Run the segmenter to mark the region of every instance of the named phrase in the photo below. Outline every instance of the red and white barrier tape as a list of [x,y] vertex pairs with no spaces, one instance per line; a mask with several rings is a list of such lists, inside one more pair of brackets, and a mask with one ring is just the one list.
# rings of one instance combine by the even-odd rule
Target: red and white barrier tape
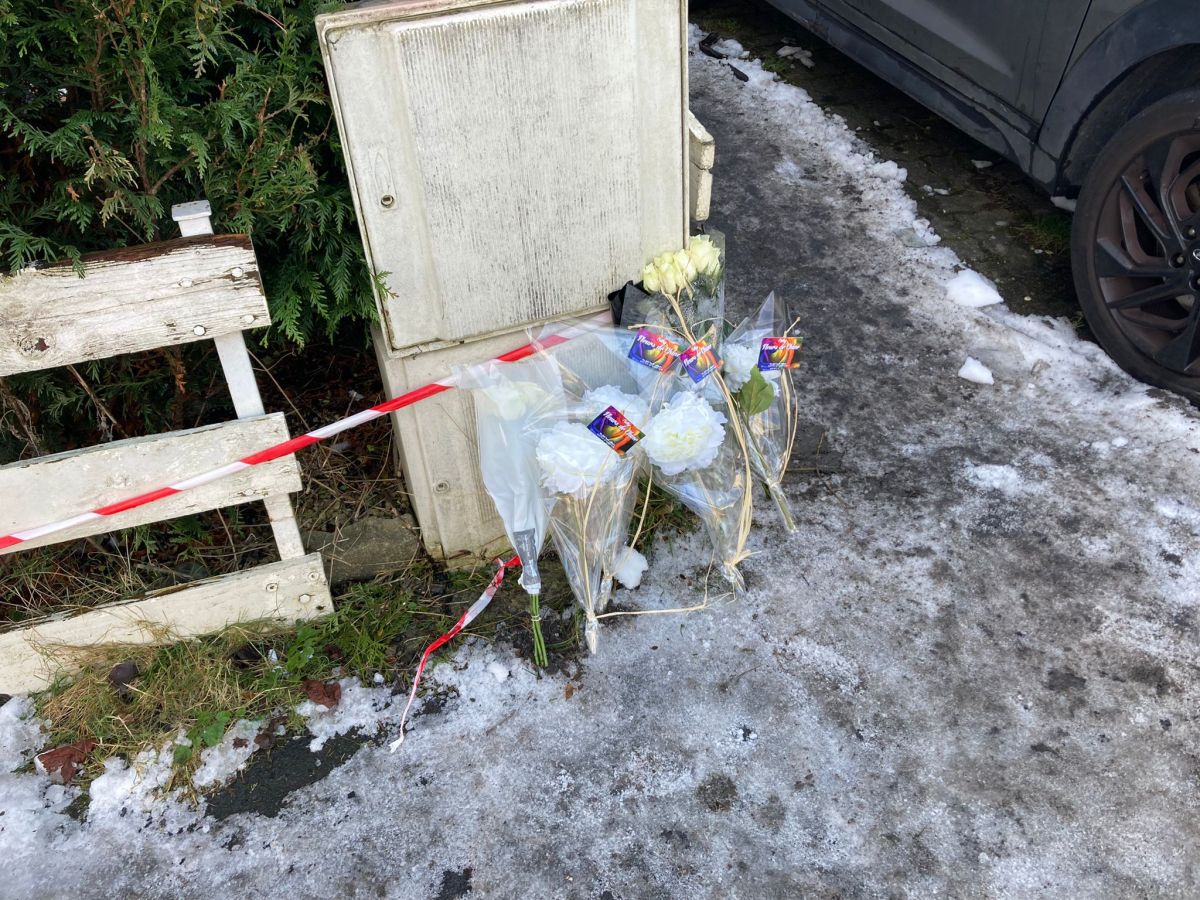
[[[62,520],[0,536],[0,550],[98,519],[116,515],[218,480],[240,471],[287,456],[342,432],[456,387],[454,378],[450,377],[423,386],[340,420],[216,468],[172,484],[154,489],[122,501],[97,508]],[[516,362],[527,358],[542,350],[563,344],[604,324],[611,324],[611,314],[604,312],[551,333],[493,359],[497,362]]]
[[390,752],[395,752],[404,742],[404,726],[409,712],[414,701],[423,672],[430,656],[438,649],[456,636],[484,611],[495,595],[501,585],[506,570],[520,564],[520,557],[514,556],[507,561],[496,560],[498,569],[486,589],[477,601],[464,612],[452,629],[435,640],[426,648],[417,667],[409,697],[400,721],[400,736],[390,744]]

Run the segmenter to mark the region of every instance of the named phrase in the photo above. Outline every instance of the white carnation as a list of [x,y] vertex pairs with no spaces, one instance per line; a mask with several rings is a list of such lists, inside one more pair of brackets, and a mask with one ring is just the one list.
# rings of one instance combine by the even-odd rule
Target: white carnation
[[641,444],[649,458],[666,475],[675,475],[687,470],[703,468],[712,463],[724,438],[726,417],[696,393],[684,392],[678,394],[653,417],[645,430],[646,435]]
[[619,411],[633,424],[639,428],[643,428],[649,417],[649,406],[640,396],[628,394],[611,385],[604,385],[585,392],[582,399],[584,415],[589,423],[611,406]]
[[589,430],[585,425],[578,423],[560,423],[541,437],[536,448],[536,456],[542,475],[543,484],[552,492],[574,494],[590,488],[612,476],[622,461],[615,451]]

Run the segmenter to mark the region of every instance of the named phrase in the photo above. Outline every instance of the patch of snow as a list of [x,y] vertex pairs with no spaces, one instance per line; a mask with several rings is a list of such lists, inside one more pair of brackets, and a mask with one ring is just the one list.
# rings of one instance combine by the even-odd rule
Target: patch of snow
[[972,159],[971,162],[976,169],[982,170],[993,166],[994,165],[993,161]]
[[645,556],[635,548],[626,545],[617,558],[614,567],[614,577],[625,587],[629,589],[637,588],[640,584],[643,576],[649,565]]
[[197,787],[202,789],[221,784],[233,777],[259,748],[255,741],[263,722],[242,719],[229,728],[219,745],[202,750],[200,765],[194,775],[193,782]]
[[965,473],[967,478],[977,486],[989,490],[994,490],[1009,496],[1013,496],[1021,492],[1025,486],[1025,481],[1013,466],[1002,464],[976,464],[969,461],[965,464]]
[[509,668],[498,660],[495,660],[487,664],[487,671],[495,678],[497,682],[504,682],[509,678],[510,674]]
[[975,308],[979,308],[1002,303],[1003,299],[992,281],[971,269],[963,269],[946,284],[946,292],[948,299],[961,306]]
[[750,55],[737,40],[730,38],[724,38],[711,45],[712,49],[721,54],[729,58],[738,59],[747,59]]
[[990,369],[977,359],[968,355],[957,373],[959,377],[971,382],[983,385],[994,385],[994,378]]
[[44,738],[41,720],[36,719],[33,701],[26,697],[13,697],[0,706],[0,774],[7,773],[26,763],[43,746]]
[[337,706],[329,709],[308,699],[297,706],[296,712],[306,719],[306,724],[313,737],[308,747],[314,752],[320,751],[329,739],[357,730],[371,732],[377,730],[382,723],[397,719],[402,709],[404,698],[393,694],[389,688],[365,686],[355,678],[345,678],[339,681],[342,692]]

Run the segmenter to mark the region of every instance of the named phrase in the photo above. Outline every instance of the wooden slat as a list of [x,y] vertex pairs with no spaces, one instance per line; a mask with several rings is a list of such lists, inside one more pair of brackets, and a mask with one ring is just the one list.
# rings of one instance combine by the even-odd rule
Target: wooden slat
[[28,270],[0,279],[0,376],[42,369],[211,338],[269,324],[269,317],[253,247],[247,235],[222,235],[180,239],[84,257],[84,278],[68,264]]
[[47,622],[0,635],[0,693],[19,693],[47,688],[57,673],[70,670],[69,654],[63,649],[110,643],[155,643],[155,628],[167,628],[175,637],[192,637],[214,632],[229,624],[266,618],[293,621],[324,616],[334,609],[319,553],[298,559],[280,562],[166,591],[139,600],[101,608],[70,618]]
[[[6,534],[75,515],[193,476],[289,438],[283,413],[276,413],[188,430],[126,440],[10,464],[0,468],[0,534]],[[214,482],[156,502],[4,550],[0,554],[21,550],[294,492],[301,488],[298,465],[293,456],[255,467]]]

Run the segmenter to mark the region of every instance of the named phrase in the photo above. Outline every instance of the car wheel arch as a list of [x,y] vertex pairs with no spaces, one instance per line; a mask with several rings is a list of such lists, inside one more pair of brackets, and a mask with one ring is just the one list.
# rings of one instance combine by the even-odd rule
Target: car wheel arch
[[1101,137],[1164,96],[1200,82],[1200,16],[1196,16],[1194,0],[1146,0],[1110,23],[1069,66],[1042,120],[1036,142],[1039,150],[1057,163],[1057,183],[1046,185],[1060,193],[1079,186],[1098,150],[1097,135]]

